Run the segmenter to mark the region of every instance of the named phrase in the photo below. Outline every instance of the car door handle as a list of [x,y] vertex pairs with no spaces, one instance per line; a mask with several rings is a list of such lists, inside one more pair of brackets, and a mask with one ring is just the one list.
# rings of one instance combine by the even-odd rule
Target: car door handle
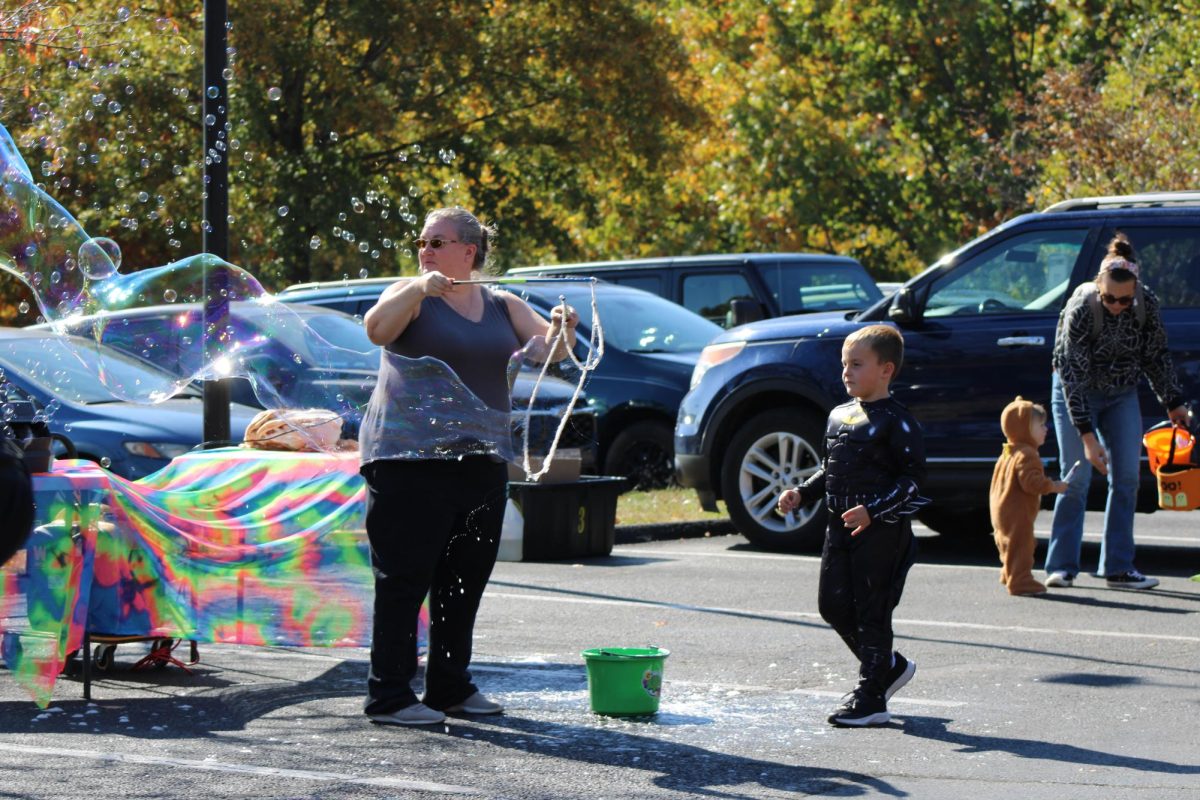
[[1001,347],[1036,346],[1044,346],[1045,342],[1045,338],[1041,336],[1016,336],[1012,337],[1003,337],[997,340],[997,345]]

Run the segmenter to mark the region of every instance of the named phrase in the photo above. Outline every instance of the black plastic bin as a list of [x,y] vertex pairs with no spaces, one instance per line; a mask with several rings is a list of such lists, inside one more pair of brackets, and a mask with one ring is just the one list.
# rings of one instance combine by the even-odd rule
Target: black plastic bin
[[588,556],[607,556],[613,548],[617,498],[628,486],[625,477],[583,476],[577,481],[548,484],[514,481],[508,483],[508,495],[521,512],[523,519],[523,560],[554,560]]

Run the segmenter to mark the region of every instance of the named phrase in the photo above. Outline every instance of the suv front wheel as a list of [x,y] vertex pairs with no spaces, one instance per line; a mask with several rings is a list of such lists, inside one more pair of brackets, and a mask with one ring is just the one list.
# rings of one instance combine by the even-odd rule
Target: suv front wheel
[[666,423],[650,420],[643,420],[632,424],[617,435],[609,446],[605,459],[604,474],[629,477],[635,490],[659,489],[671,485],[673,478],[673,445],[672,430]]
[[774,410],[752,417],[731,440],[721,466],[722,492],[730,518],[739,531],[753,544],[767,549],[797,551],[819,549],[823,540],[827,516],[823,501],[797,510],[790,521],[775,510],[779,496],[784,490],[798,486],[820,468],[819,444],[824,427],[799,411]]

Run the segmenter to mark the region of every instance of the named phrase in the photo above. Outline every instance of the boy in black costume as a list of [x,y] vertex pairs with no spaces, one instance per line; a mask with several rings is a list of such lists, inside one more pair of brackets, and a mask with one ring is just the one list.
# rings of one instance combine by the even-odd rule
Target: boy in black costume
[[838,726],[875,726],[891,720],[886,701],[915,675],[915,663],[893,651],[892,612],[898,603],[916,552],[909,516],[928,502],[918,494],[926,470],[921,428],[909,411],[890,396],[890,386],[903,362],[903,339],[895,327],[873,324],[848,336],[842,348],[843,382],[852,400],[833,409],[828,419],[823,467],[800,487],[783,492],[777,507],[784,514],[825,497],[830,515],[822,556],[819,590],[819,612],[848,645],[861,664],[859,685],[828,719]]

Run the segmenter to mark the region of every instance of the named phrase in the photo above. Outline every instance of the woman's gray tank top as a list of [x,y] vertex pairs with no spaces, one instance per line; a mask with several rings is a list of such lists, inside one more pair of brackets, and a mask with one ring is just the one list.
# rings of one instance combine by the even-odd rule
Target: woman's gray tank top
[[507,374],[508,360],[521,345],[513,328],[506,302],[494,293],[480,287],[484,302],[483,314],[479,322],[473,322],[462,316],[440,298],[424,298],[419,314],[398,338],[385,348],[389,351],[408,358],[433,357],[445,362],[469,389],[492,408],[510,412],[511,403]]
[[439,298],[424,298],[418,315],[397,339],[385,347],[381,355],[378,381],[358,431],[362,464],[379,459],[452,459],[470,455],[490,455],[507,461],[514,457],[508,372],[510,359],[521,347],[504,300],[489,290],[483,289],[484,307],[481,319],[472,323]]

